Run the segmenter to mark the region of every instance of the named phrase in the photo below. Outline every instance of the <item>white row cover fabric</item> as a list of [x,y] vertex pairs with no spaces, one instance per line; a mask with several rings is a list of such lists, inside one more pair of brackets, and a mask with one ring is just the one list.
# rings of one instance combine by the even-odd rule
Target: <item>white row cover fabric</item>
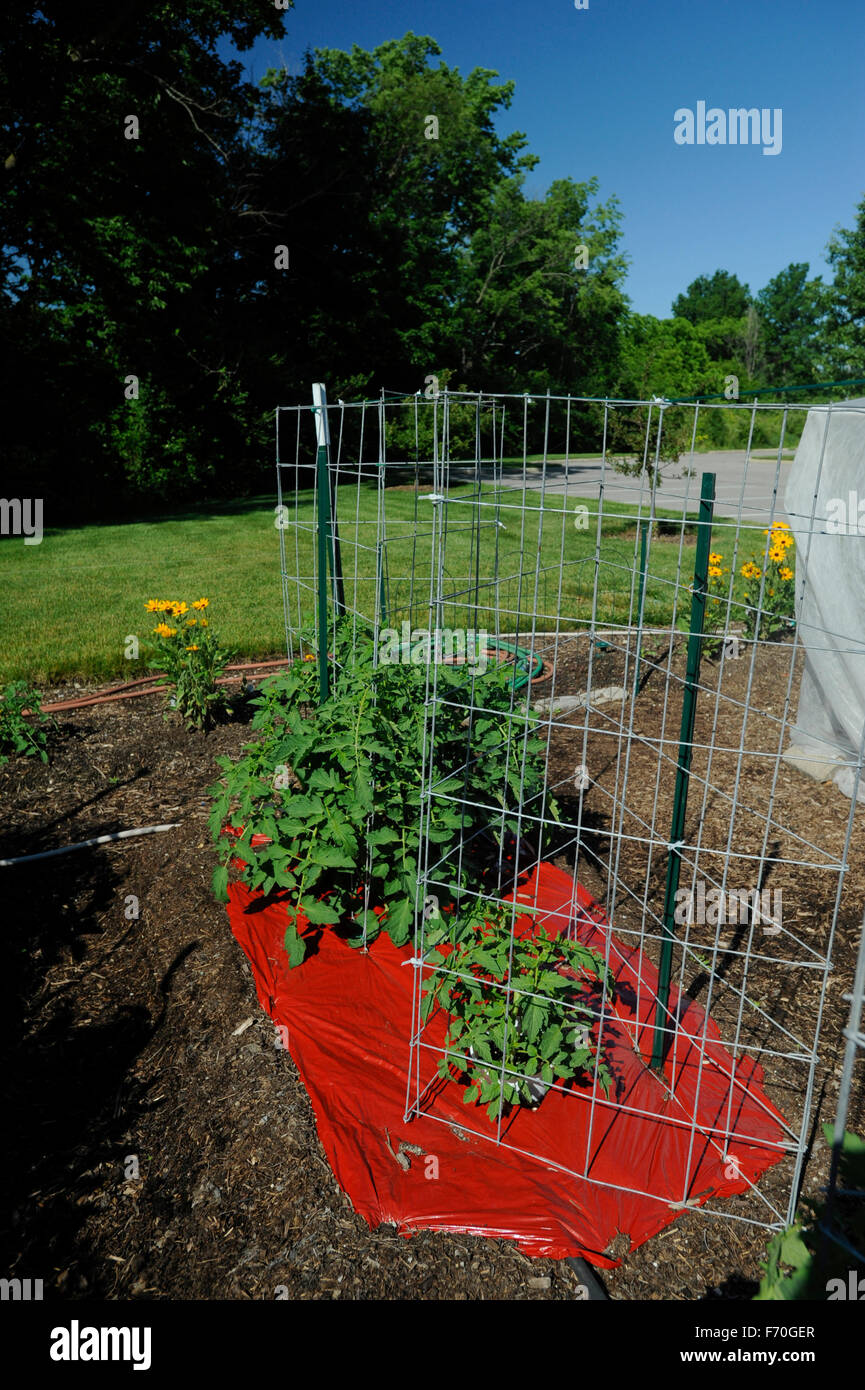
[[[849,798],[854,794],[861,763],[865,710],[865,398],[810,409],[790,473],[783,501],[796,542],[796,619],[805,657],[796,721],[791,729],[792,745],[783,755],[786,761],[820,781],[832,779]],[[865,802],[865,774],[859,781],[857,799]]]

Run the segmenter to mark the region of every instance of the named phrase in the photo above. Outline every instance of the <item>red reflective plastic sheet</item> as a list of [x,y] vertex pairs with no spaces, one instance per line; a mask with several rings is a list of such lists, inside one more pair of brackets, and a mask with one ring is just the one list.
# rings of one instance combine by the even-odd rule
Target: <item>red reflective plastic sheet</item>
[[[545,863],[521,882],[516,898],[542,909],[540,916],[517,919],[520,933],[532,930],[535,919],[551,937],[575,922],[579,940],[608,956],[617,996],[602,1027],[606,1059],[616,1081],[608,1101],[599,1089],[592,1112],[590,1086],[567,1092],[549,1091],[536,1111],[517,1108],[503,1126],[503,1144],[494,1144],[497,1128],[480,1105],[463,1105],[464,1087],[436,1080],[427,1111],[405,1123],[414,967],[412,947],[396,949],[384,932],[366,952],[351,948],[329,930],[312,932],[313,951],[300,967],[290,971],[283,945],[287,919],[285,902],[266,902],[239,883],[228,888],[231,929],[251,962],[260,1004],[284,1033],[313,1105],[321,1140],[339,1185],[370,1225],[392,1222],[406,1235],[423,1227],[512,1239],[529,1255],[556,1258],[579,1255],[608,1268],[620,1262],[604,1252],[619,1232],[635,1247],[669,1224],[685,1207],[740,1194],[783,1155],[783,1118],[764,1093],[762,1068],[748,1057],[733,1063],[714,1023],[695,1002],[671,992],[670,1008],[679,1025],[665,1061],[665,1085],[645,1064],[651,1053],[657,971],[648,959],[616,938],[600,907],[570,876]],[[423,1042],[443,1048],[448,1019],[438,1012],[424,1029]],[[394,1151],[402,1139],[423,1150],[404,1171],[388,1149],[387,1133]],[[436,1055],[421,1051],[422,1084],[434,1077]]]

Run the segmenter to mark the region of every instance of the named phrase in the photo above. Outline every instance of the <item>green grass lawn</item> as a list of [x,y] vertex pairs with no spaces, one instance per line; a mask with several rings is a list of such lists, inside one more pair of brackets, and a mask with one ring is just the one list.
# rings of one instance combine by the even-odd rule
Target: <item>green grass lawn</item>
[[[46,531],[40,546],[25,546],[19,537],[0,541],[0,685],[19,677],[44,686],[65,678],[130,679],[147,673],[145,645],[155,621],[143,608],[148,598],[210,599],[210,624],[243,659],[285,652],[279,545],[272,498],[205,507],[157,520]],[[561,498],[547,496],[541,517],[539,494],[510,488],[497,495],[486,485],[479,514],[468,486],[450,490],[444,584],[456,596],[443,615],[445,623],[496,630],[507,631],[537,612],[541,630],[554,624],[557,610],[563,626],[583,625],[592,612],[596,519],[591,513],[587,530],[575,528],[572,498],[563,517]],[[431,529],[432,504],[409,490],[387,489],[386,497],[386,598],[389,621],[425,621],[434,556]],[[346,595],[350,605],[372,616],[376,589],[377,493],[373,486],[348,482],[340,488],[339,516]],[[633,508],[605,503],[598,611],[602,619],[623,622],[636,611],[633,565],[635,528]],[[284,533],[293,619],[313,619],[313,494],[301,493]],[[679,557],[678,524],[653,539],[644,617],[647,626],[669,624]],[[695,537],[688,527],[683,552],[683,584],[690,583]],[[142,654],[137,662],[124,657],[128,636],[138,636]],[[478,599],[465,576],[480,571]],[[679,594],[680,613],[687,614],[687,590]],[[536,556],[540,555],[540,580],[535,593]],[[472,546],[479,546],[479,564],[471,563]],[[480,514],[479,531],[471,522]]]

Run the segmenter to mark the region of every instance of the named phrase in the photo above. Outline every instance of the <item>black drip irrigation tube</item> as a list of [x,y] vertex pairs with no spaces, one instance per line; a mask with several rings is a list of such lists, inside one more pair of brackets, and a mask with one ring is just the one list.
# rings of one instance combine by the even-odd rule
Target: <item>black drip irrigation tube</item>
[[580,1257],[567,1257],[565,1262],[574,1272],[586,1290],[586,1295],[584,1301],[609,1301],[609,1296],[594,1269],[587,1261]]

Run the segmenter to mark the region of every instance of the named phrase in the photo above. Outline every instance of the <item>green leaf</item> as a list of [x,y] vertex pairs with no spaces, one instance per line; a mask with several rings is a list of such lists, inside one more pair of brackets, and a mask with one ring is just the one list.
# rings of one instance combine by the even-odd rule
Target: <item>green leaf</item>
[[312,820],[320,817],[324,808],[321,797],[293,794],[284,799],[284,809],[290,819],[297,819]]
[[308,921],[314,925],[338,923],[340,919],[339,915],[333,908],[311,896],[304,896],[301,900],[301,906]]
[[368,843],[373,846],[377,846],[382,844],[398,842],[401,836],[392,828],[387,826],[379,826],[369,833],[367,839]]
[[562,1029],[558,1025],[554,1024],[545,1030],[540,1047],[540,1056],[546,1060],[550,1058],[558,1049],[562,1040]]
[[228,866],[218,866],[213,870],[212,881],[212,890],[216,898],[224,903],[228,901],[227,885],[228,883]]
[[546,1011],[543,1007],[535,1003],[530,1003],[523,1014],[523,1030],[529,1041],[534,1041],[543,1023]]
[[485,970],[491,975],[498,978],[503,974],[503,968],[501,962],[489,953],[483,950],[477,950],[472,953],[471,959],[473,963],[478,965]]
[[282,818],[277,821],[278,829],[282,835],[287,836],[293,839],[308,832],[308,826],[304,821],[294,818]]
[[402,946],[409,940],[413,918],[413,904],[410,899],[406,898],[389,907],[384,925],[395,946]]
[[306,952],[305,945],[294,924],[290,924],[286,931],[284,938],[284,944],[288,957],[290,968],[295,968],[303,962]]

